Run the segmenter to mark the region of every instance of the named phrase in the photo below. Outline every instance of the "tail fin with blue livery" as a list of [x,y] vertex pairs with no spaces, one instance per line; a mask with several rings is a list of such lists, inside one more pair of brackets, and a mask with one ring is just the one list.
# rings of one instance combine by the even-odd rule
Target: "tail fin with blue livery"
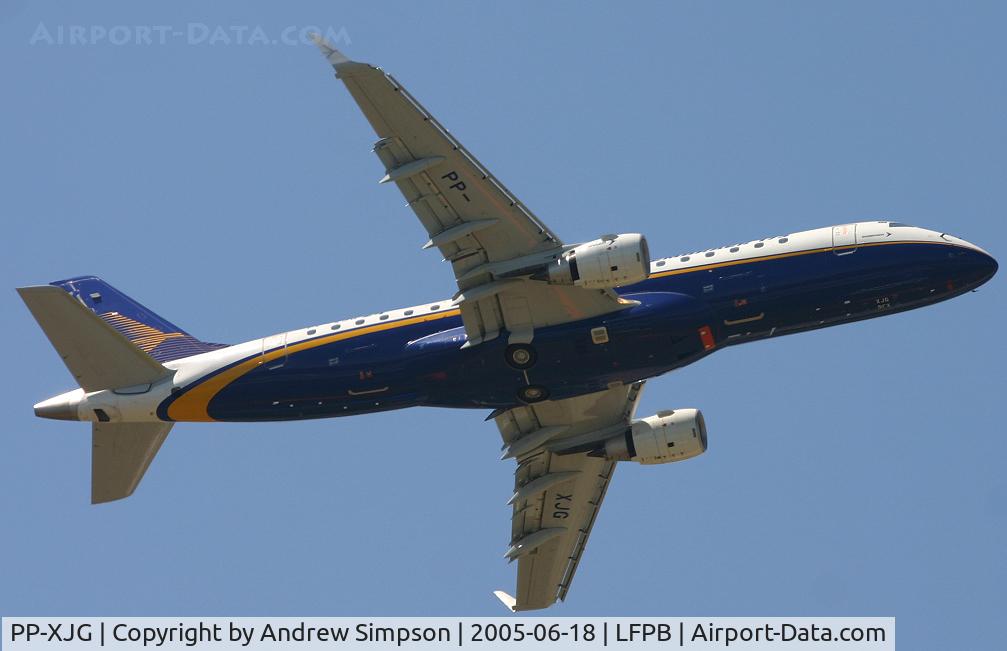
[[92,503],[100,503],[121,499],[133,493],[172,427],[171,422],[116,422],[119,417],[103,409],[93,409],[95,418],[81,415],[81,395],[128,389],[128,395],[144,393],[173,374],[165,362],[217,349],[225,346],[199,340],[96,277],[86,276],[57,281],[48,285],[18,288],[18,292],[81,388],[55,397],[35,405],[36,416],[66,420],[95,420],[92,424]]
[[165,362],[222,348],[227,345],[201,341],[124,294],[96,276],[82,276],[49,283],[65,290],[156,361]]

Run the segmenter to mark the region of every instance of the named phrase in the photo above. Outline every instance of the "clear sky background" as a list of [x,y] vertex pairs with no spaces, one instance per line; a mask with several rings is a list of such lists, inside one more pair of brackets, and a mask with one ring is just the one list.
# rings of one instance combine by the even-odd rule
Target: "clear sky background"
[[[272,40],[287,26],[332,28],[349,55],[389,69],[565,241],[589,240],[605,232],[644,232],[656,257],[860,219],[891,218],[960,235],[1004,259],[1007,152],[1006,11],[1001,3],[508,3],[429,2],[165,3],[4,1],[0,8],[0,65],[3,71],[0,214],[4,227],[2,333],[8,347],[0,387],[6,421],[0,440],[0,614],[13,615],[502,615],[491,589],[514,589],[513,569],[501,558],[508,542],[512,463],[498,461],[501,440],[484,412],[423,409],[304,423],[177,425],[133,498],[101,507],[89,506],[88,425],[35,419],[31,404],[73,386],[69,375],[12,288],[93,272],[201,338],[225,343],[452,295],[451,269],[420,246],[427,237],[395,188],[377,185],[383,169],[370,150],[374,134],[313,46],[244,44],[198,40],[204,26],[258,26]],[[704,409],[712,437],[709,453],[684,463],[652,467],[621,464],[567,603],[548,611],[552,615],[895,615],[901,649],[996,648],[1007,602],[1007,440],[1004,429],[1004,273],[976,293],[911,313],[729,349],[648,385],[640,414],[681,406]],[[171,37],[163,44],[29,44],[41,22],[55,41],[59,26],[172,26],[197,38]]]

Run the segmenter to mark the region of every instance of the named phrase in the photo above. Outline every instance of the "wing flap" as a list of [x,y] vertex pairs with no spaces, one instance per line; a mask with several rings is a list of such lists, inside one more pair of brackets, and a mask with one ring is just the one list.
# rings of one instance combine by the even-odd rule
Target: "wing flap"
[[594,491],[585,508],[577,534],[572,546],[572,554],[568,556],[558,588],[557,598],[561,601],[565,600],[567,594],[586,547],[587,542],[596,520],[616,466],[616,462],[610,461],[600,469],[595,482]]

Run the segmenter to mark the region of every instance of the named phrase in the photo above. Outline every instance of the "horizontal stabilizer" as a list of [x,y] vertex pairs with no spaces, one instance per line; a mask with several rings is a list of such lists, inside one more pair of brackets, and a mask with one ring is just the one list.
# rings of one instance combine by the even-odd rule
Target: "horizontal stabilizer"
[[173,423],[94,423],[92,433],[92,484],[91,503],[96,504],[125,498],[133,493],[172,427]]
[[47,285],[19,288],[18,292],[73,376],[86,392],[153,383],[169,375],[170,371],[140,349],[104,320],[60,287]]

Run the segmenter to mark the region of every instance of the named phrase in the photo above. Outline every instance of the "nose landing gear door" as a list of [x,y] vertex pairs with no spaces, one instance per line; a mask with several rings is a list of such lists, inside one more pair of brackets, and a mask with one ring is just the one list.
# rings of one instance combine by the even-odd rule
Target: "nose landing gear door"
[[857,224],[848,224],[846,225],[834,226],[832,230],[833,249],[834,255],[848,255],[853,253],[857,250],[856,235]]
[[260,365],[265,364],[270,370],[280,368],[285,365],[287,358],[287,333],[282,333],[265,337],[262,340],[262,346],[259,361]]

